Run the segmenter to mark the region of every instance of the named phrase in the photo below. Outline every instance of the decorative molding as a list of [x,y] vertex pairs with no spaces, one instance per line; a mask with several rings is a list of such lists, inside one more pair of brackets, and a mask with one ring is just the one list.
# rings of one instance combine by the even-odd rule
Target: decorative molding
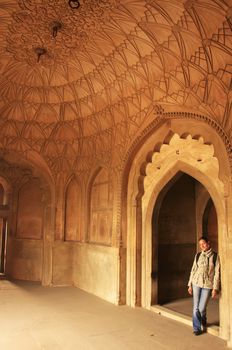
[[30,169],[21,167],[21,166],[15,164],[11,164],[6,161],[2,158],[0,158],[0,175],[2,176],[10,182],[12,186],[18,186],[16,185],[25,181],[29,178],[32,177],[32,172]]
[[164,118],[169,119],[175,119],[173,118],[182,119],[194,119],[197,121],[201,121],[206,123],[210,126],[215,130],[222,140],[225,146],[227,152],[228,158],[228,160],[230,164],[231,172],[232,170],[232,144],[228,135],[226,132],[218,122],[208,116],[195,113],[181,112],[172,112],[168,113],[164,113]]
[[196,121],[200,121],[205,123],[212,127],[215,130],[222,140],[225,146],[228,155],[228,159],[230,163],[231,170],[232,172],[232,144],[229,137],[225,131],[218,122],[208,116],[195,113],[187,112],[165,112],[163,108],[160,113],[156,117],[146,128],[142,130],[141,134],[134,140],[130,147],[125,154],[122,164],[122,169],[124,168],[123,164],[126,164],[129,158],[133,154],[140,144],[142,144],[144,139],[146,138],[152,133],[161,125],[172,119],[195,119]]
[[[232,145],[228,136],[224,129],[219,125],[219,123],[208,116],[195,113],[185,112],[165,112],[163,108],[161,109],[157,106],[155,110],[161,112],[156,117],[146,128],[142,130],[141,134],[135,139],[126,152],[120,167],[118,170],[121,176],[118,185],[118,192],[117,196],[118,200],[117,211],[117,236],[120,247],[122,244],[121,228],[122,204],[125,200],[124,196],[126,192],[126,187],[125,189],[127,179],[126,175],[128,168],[129,160],[132,159],[139,147],[143,144],[146,139],[150,136],[162,125],[169,122],[173,119],[180,119],[187,120],[187,119],[199,121],[207,124],[212,127],[219,136],[224,144],[227,152],[228,157],[228,161],[232,174]],[[186,132],[188,131],[186,126]]]
[[0,176],[1,176],[7,180],[14,190],[18,191],[17,190],[31,179],[37,179],[40,187],[43,192],[43,196],[42,200],[44,204],[48,205],[51,201],[51,190],[45,179],[37,174],[35,169],[29,168],[31,167],[21,166],[17,164],[8,162],[4,158],[0,158]]

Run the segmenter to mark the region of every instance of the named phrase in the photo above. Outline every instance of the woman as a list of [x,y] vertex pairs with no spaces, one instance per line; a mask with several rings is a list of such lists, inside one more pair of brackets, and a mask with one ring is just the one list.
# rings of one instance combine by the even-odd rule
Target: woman
[[210,246],[210,243],[207,237],[202,236],[199,240],[199,246],[201,250],[201,253],[196,254],[191,271],[189,280],[188,285],[188,293],[193,296],[193,330],[195,335],[199,335],[206,330],[207,317],[206,316],[206,308],[210,297],[215,298],[219,291],[220,283],[220,266],[219,257],[217,253],[213,252]]

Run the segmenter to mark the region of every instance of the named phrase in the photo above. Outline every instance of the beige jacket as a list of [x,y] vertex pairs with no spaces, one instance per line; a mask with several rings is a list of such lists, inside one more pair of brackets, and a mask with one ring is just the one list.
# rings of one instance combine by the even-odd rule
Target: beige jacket
[[195,285],[199,287],[204,288],[219,290],[220,288],[220,260],[218,254],[215,265],[214,267],[213,257],[214,255],[212,249],[209,250],[205,252],[201,252],[197,262],[196,261],[197,254],[195,257],[191,271],[190,276],[188,283],[188,287],[189,286]]

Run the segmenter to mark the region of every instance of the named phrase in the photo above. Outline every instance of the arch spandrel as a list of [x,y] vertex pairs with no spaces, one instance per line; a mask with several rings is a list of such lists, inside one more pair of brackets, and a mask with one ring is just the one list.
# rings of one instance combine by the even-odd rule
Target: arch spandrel
[[[145,169],[145,174],[137,178],[138,184],[138,190],[141,195],[143,205],[148,206],[148,203],[151,199],[151,192],[150,188],[154,189],[155,193],[159,192],[179,171],[185,172],[187,174],[194,177],[206,187],[213,198],[216,196],[215,187],[215,181],[217,181],[216,188],[224,198],[225,192],[225,186],[219,179],[219,163],[217,159],[214,155],[214,148],[212,144],[210,145],[204,144],[202,136],[199,140],[193,139],[189,134],[187,138],[182,139],[178,134],[174,133],[168,144],[166,143],[161,146],[159,152],[154,152],[151,161],[147,163],[147,167],[144,163],[141,168]],[[134,195],[138,196],[136,189]],[[223,208],[220,209],[222,212]]]

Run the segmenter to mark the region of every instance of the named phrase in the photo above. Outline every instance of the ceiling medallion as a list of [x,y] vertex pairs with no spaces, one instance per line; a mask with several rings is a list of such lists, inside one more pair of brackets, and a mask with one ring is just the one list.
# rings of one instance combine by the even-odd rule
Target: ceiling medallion
[[76,9],[79,8],[80,4],[81,3],[77,0],[69,0],[69,5],[72,9]]
[[[83,0],[79,1],[75,0],[18,0],[19,10],[13,13],[13,20],[9,27],[9,33],[7,37],[7,51],[11,53],[17,61],[25,61],[30,65],[38,64],[48,66],[58,63],[63,64],[65,59],[75,58],[77,53],[84,50],[87,43],[92,40],[96,40],[96,33],[102,29],[102,25],[110,21],[110,13],[112,9],[119,5],[119,1],[113,0]],[[46,53],[40,54],[36,53],[38,48],[46,49]]]

